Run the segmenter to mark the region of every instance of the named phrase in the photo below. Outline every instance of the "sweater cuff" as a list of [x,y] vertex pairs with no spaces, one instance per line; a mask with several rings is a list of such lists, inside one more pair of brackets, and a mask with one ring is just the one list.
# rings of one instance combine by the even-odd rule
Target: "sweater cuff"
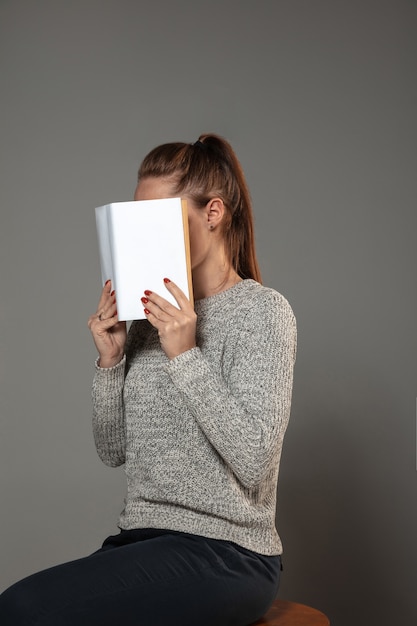
[[181,390],[188,387],[191,381],[200,375],[202,354],[199,347],[195,347],[179,355],[170,361],[165,366],[165,370],[170,376],[176,387]]
[[98,363],[100,358],[98,356],[95,362],[95,378],[96,382],[110,387],[115,388],[115,386],[119,386],[124,383],[126,359],[126,355],[124,355],[121,361],[115,365],[109,368],[101,368]]

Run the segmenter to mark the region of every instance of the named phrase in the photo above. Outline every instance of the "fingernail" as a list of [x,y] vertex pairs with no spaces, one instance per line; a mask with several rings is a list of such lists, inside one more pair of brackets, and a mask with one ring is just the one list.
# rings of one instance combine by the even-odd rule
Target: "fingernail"
[[144,311],[145,314],[148,315],[149,315],[150,311],[149,310],[145,308]]
[[143,304],[147,304],[148,302],[148,298],[144,297],[143,298],[142,296],[141,301]]
[[115,290],[113,290],[110,295],[110,296],[114,296],[115,292]]
[[146,296],[149,296],[153,293],[149,290],[145,290],[144,292]]
[[164,283],[170,283],[171,282],[169,278],[164,278],[163,281],[164,279]]
[[105,285],[109,284],[111,282],[109,278],[105,283]]

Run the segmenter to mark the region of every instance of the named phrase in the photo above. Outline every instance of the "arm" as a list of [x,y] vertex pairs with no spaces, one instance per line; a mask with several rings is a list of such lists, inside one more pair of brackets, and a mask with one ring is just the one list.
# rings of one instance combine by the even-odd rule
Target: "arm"
[[103,462],[111,466],[117,466],[124,463],[125,453],[124,432],[123,395],[125,361],[124,352],[126,340],[126,323],[118,321],[115,296],[109,280],[103,288],[97,310],[88,320],[88,325],[92,334],[99,356],[96,362],[96,371],[92,389],[93,409],[93,434],[98,454]]
[[123,396],[126,356],[124,356],[118,365],[108,368],[100,368],[96,361],[96,371],[92,389],[93,411],[93,434],[97,452],[101,460],[107,465],[114,467],[121,465],[125,462],[125,428]]
[[226,380],[212,369],[198,347],[178,355],[166,367],[175,385],[182,393],[191,412],[213,446],[246,488],[257,487],[269,471],[277,450],[282,444],[282,439],[289,419],[296,345],[296,328],[294,315],[286,300],[274,292],[269,291],[250,308],[243,320],[233,320],[233,335],[237,334],[234,348],[233,365]]
[[125,414],[123,396],[125,378],[132,354],[139,349],[143,341],[145,329],[144,325],[139,322],[132,322],[127,337],[125,345],[125,353],[122,358],[117,364],[107,368],[100,367],[98,358],[96,362],[96,370],[92,389],[93,411],[93,434],[98,455],[105,464],[115,468],[125,463],[126,438],[125,427]]

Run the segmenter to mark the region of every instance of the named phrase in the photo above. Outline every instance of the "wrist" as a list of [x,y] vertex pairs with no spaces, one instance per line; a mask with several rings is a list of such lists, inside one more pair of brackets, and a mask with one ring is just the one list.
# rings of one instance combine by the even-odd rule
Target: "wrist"
[[168,354],[167,355],[170,360],[172,360],[176,358],[182,354],[197,347],[196,342],[176,351],[174,351]]
[[99,356],[97,363],[98,367],[104,369],[108,369],[113,367],[117,365],[122,361],[124,355],[122,352],[121,354],[114,357],[105,357]]

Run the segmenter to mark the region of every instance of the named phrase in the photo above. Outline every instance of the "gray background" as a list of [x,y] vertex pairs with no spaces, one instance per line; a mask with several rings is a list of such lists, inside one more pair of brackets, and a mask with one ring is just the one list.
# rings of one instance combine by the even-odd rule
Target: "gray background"
[[33,571],[92,552],[106,535],[114,532],[124,493],[124,472],[104,467],[95,455],[90,424],[90,388],[95,353],[85,321],[95,309],[100,287],[93,207],[106,202],[132,199],[138,163],[149,149],[163,141],[196,139],[201,132],[215,131],[232,141],[246,172],[255,205],[258,249],[265,283],[284,293],[293,306],[299,323],[299,346],[292,416],[285,444],[280,478],[278,523],[285,550],[281,597],[314,605],[327,613],[335,626],[416,624],[416,549],[416,223],[416,2],[403,0],[165,1],[102,0],[2,0],[0,4],[1,112],[1,287],[0,588]]

